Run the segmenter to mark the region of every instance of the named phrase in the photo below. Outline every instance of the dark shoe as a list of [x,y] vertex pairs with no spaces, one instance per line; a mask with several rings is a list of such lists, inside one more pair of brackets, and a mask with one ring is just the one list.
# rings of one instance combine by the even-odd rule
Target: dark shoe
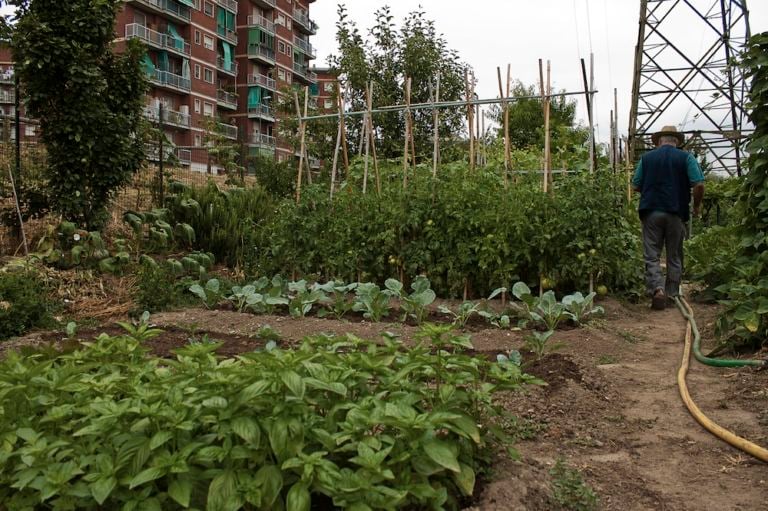
[[665,310],[667,302],[667,298],[663,290],[658,290],[654,293],[651,304],[651,308],[655,310]]

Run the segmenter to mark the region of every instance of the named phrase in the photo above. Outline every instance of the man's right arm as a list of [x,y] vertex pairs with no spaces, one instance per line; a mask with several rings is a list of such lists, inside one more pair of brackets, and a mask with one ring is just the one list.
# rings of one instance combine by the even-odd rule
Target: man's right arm
[[636,167],[634,175],[632,181],[632,187],[635,192],[641,192],[642,186],[643,169],[642,168],[642,159],[640,159]]
[[701,204],[703,199],[704,193],[704,182],[700,182],[693,185],[693,214],[696,218],[700,215],[701,209]]
[[687,169],[689,181],[691,182],[693,199],[693,216],[699,216],[701,209],[701,205],[704,194],[704,175],[698,162],[692,154],[689,154],[687,161]]

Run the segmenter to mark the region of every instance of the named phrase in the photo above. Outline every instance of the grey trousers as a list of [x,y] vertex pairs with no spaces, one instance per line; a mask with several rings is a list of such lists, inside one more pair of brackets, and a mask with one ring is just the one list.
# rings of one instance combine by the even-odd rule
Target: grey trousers
[[[683,270],[683,242],[685,235],[685,226],[680,216],[659,211],[649,213],[643,221],[643,240],[646,288],[650,295],[658,289],[664,289],[667,296],[678,296]],[[660,263],[661,252],[666,247],[666,265],[667,273],[665,278]]]

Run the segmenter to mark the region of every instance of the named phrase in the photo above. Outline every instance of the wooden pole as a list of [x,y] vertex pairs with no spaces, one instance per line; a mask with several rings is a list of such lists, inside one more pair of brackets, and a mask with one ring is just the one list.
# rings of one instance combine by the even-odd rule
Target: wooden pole
[[[361,144],[364,144],[365,152],[363,186],[363,194],[367,193],[367,185],[369,164],[370,138],[368,133],[369,125],[368,112],[366,112],[363,121],[363,136],[361,139]],[[370,95],[369,84],[366,84],[366,98]]]
[[367,129],[371,147],[376,184],[377,194],[381,195],[381,185],[379,169],[377,160],[376,145],[373,122],[372,103],[374,82],[370,81],[367,89],[367,93],[368,123]]
[[[25,256],[29,255],[28,245],[25,230],[22,212],[21,211],[19,199],[17,193],[17,188],[13,168],[9,163],[8,170],[9,178],[13,195],[15,209],[18,217],[19,225],[19,230],[22,240],[22,244]],[[3,137],[5,143],[5,147],[8,147],[8,142],[10,138],[10,119],[6,116]],[[19,167],[20,163],[20,149],[16,154],[16,166]],[[19,131],[17,128],[16,137],[16,141],[19,142]],[[18,88],[15,94],[19,94]],[[16,121],[18,127],[18,118]],[[18,253],[18,248],[16,250]]]
[[305,142],[305,133],[304,129],[305,123],[301,115],[301,111],[298,97],[298,93],[294,90],[294,97],[297,116],[300,122],[299,126],[300,142],[300,157],[297,175],[296,194],[296,200],[297,204],[300,202],[301,194],[302,177],[303,167],[303,162],[305,151],[304,152]]
[[612,108],[610,111],[610,152],[609,159],[611,167],[613,174],[616,170],[616,153],[614,131],[614,111]]
[[589,149],[590,173],[593,173],[595,169],[594,138],[594,130],[592,106],[592,96],[590,90],[590,86],[587,77],[586,67],[584,59],[580,59],[582,71],[582,75],[587,106],[587,110],[589,125],[589,140],[588,138]]
[[337,80],[337,87],[339,106],[341,133],[343,155],[343,159],[345,171],[345,176],[348,176],[349,170],[348,143],[347,143],[345,117],[344,95],[339,82]]
[[551,96],[552,92],[551,83],[551,64],[549,60],[547,60],[547,94],[545,119],[546,123],[546,140],[545,140],[547,179],[550,191],[553,190],[552,156],[551,145],[551,125],[550,121],[551,111]]
[[508,94],[506,96],[502,85],[501,68],[497,67],[498,84],[500,97],[502,98],[502,112],[504,123],[504,177],[503,175],[505,189],[508,187],[508,177],[510,164],[509,157],[510,156],[509,149],[509,127],[508,104],[507,100]]
[[596,168],[596,143],[594,131],[594,58],[594,54],[590,52],[590,76],[589,91],[590,101],[588,106],[590,110],[589,114],[590,124],[590,172],[594,172]]
[[621,162],[620,138],[618,128],[618,118],[619,116],[618,111],[617,88],[614,88],[614,123],[615,153],[616,154],[615,159],[616,162],[615,167],[618,168]]
[[404,86],[405,88],[405,97],[406,107],[404,112],[405,116],[404,122],[405,126],[405,134],[403,160],[403,189],[407,188],[408,180],[408,170],[409,166],[408,162],[409,156],[410,126],[410,96],[411,78],[406,77]]
[[338,164],[339,154],[341,146],[343,126],[343,104],[341,100],[340,86],[337,81],[336,87],[337,97],[337,107],[339,116],[337,134],[336,142],[333,155],[330,189],[330,199],[333,199]]
[[470,83],[468,70],[465,69],[465,90],[467,105],[467,121],[469,136],[469,158],[470,170],[474,171],[474,147],[473,124],[473,108],[471,102],[472,99],[471,94]]
[[[311,167],[307,150],[306,146],[304,146],[305,155],[304,156],[306,165],[307,173],[307,183],[311,185],[312,184]],[[304,91],[304,118],[308,117],[309,88],[305,86]],[[307,121],[303,121],[304,123],[304,133],[306,133],[307,125]]]
[[544,83],[543,60],[539,58],[540,90],[544,116],[544,145],[543,168],[543,190],[546,194],[549,190],[549,172],[551,163],[550,154],[550,101],[549,94],[551,93],[550,80],[551,68],[550,61],[547,61],[547,76],[546,89]]
[[[409,107],[408,114],[408,121],[409,127],[408,131],[411,150],[411,165],[415,167],[416,163],[415,140],[415,134],[413,117],[412,113]],[[408,105],[410,106],[411,101],[412,85],[412,80],[410,77],[408,80]]]
[[[436,178],[439,158],[439,109],[433,108],[434,135],[433,148],[433,179]],[[439,102],[440,90],[440,76],[438,73],[436,80],[436,86],[435,93],[433,98],[435,103]]]

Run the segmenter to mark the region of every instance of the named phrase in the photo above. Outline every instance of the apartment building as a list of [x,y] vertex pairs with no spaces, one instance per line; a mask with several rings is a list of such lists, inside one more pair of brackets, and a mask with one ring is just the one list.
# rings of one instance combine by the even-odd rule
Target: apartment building
[[[138,38],[149,46],[142,65],[151,83],[145,108],[145,116],[158,122],[162,105],[164,131],[168,139],[174,143],[177,160],[195,170],[206,171],[208,164],[203,152],[190,150],[204,145],[207,132],[214,129],[226,137],[247,145],[249,151],[282,160],[294,157],[293,150],[276,139],[278,118],[273,107],[280,89],[293,84],[316,87],[316,77],[308,65],[317,56],[309,38],[317,32],[317,26],[309,16],[310,4],[316,0],[127,0],[116,21],[116,50],[120,51],[129,39]],[[12,98],[12,64],[9,53],[0,55],[0,106],[5,112],[4,99],[10,93]],[[149,153],[150,159],[158,157]]]

